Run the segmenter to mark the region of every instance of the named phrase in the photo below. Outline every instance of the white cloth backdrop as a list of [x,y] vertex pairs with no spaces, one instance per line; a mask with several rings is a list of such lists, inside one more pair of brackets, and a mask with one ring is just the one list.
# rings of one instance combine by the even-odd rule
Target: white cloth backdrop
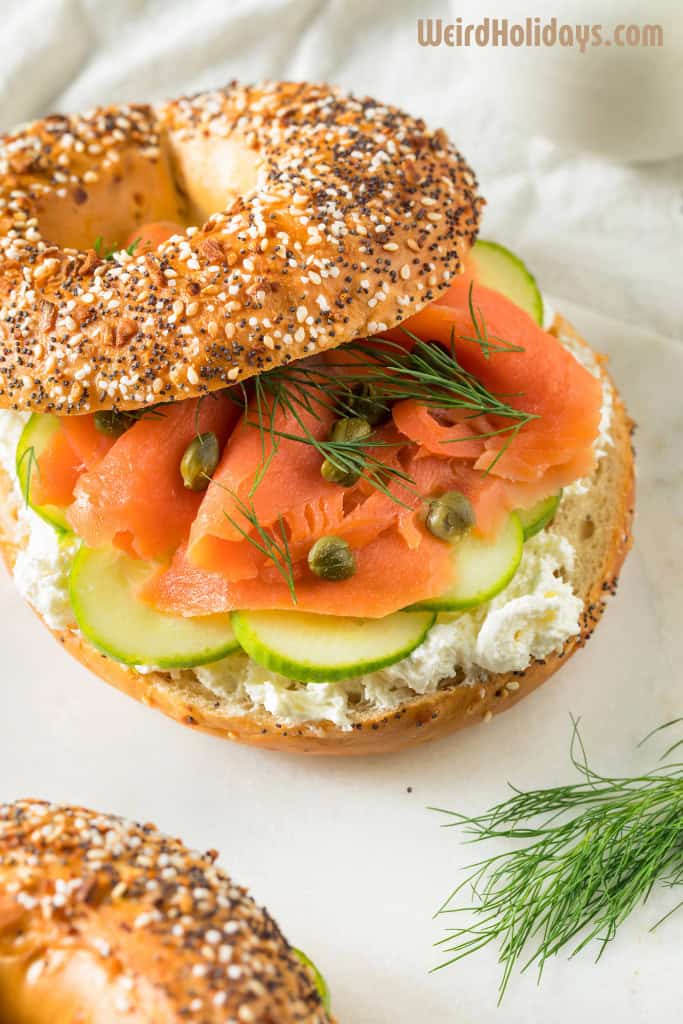
[[501,796],[504,776],[529,786],[567,779],[568,711],[583,713],[588,744],[606,770],[643,769],[634,743],[649,728],[681,713],[680,634],[683,603],[681,421],[682,350],[678,341],[683,311],[683,159],[624,167],[593,156],[563,152],[546,140],[523,137],[505,122],[505,96],[487,106],[457,50],[421,49],[415,40],[418,14],[449,17],[448,4],[325,0],[24,0],[3,4],[0,43],[0,129],[54,110],[80,110],[97,103],[158,98],[220,85],[231,78],[321,78],[401,105],[449,131],[477,170],[488,203],[483,234],[517,250],[537,274],[541,287],[612,360],[613,371],[641,428],[638,443],[641,482],[636,540],[619,595],[592,643],[538,696],[476,734],[370,764],[313,764],[232,748],[184,730],[92,682],[42,634],[5,579],[0,586],[0,637],[4,651],[0,724],[0,800],[31,793],[97,805],[159,823],[199,844],[220,846],[238,876],[250,884],[329,973],[340,1020],[374,1024],[555,1021],[617,1017],[625,1024],[675,1020],[680,1014],[680,920],[649,936],[660,905],[635,916],[598,971],[587,956],[550,968],[538,994],[531,979],[516,983],[502,1011],[496,1011],[494,951],[453,972],[428,979],[429,943],[439,932],[428,915],[455,880],[456,865],[470,859],[423,811],[427,802],[476,810]]
[[485,104],[462,50],[418,47],[415,25],[419,14],[453,20],[447,2],[344,0],[158,0],[5,0],[1,9],[8,12],[0,36],[0,129],[53,110],[80,110],[96,103],[154,98],[216,86],[234,77],[249,81],[267,77],[325,80],[399,104],[448,130],[475,167],[488,200],[483,236],[498,238],[524,254],[548,292],[672,337],[678,334],[683,316],[683,289],[679,286],[683,256],[683,158],[652,165],[622,167],[589,155],[568,155],[544,140],[521,137],[506,126],[504,94],[496,105]]

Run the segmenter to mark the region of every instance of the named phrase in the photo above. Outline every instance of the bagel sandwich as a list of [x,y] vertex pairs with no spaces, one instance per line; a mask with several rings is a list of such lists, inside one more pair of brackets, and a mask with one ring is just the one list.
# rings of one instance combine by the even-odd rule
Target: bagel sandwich
[[170,1024],[181,1021],[252,1024],[323,1024],[332,1020],[326,983],[307,956],[288,944],[272,917],[216,865],[217,852],[197,853],[148,824],[139,824],[79,807],[25,800],[0,805],[0,1018],[13,1024],[58,1024],[87,1020],[91,1024]]
[[634,489],[630,421],[601,357],[560,316],[545,330],[542,297],[522,261],[500,245],[477,239],[483,205],[473,173],[445,135],[393,108],[322,86],[286,83],[244,88],[235,83],[221,91],[150,107],[105,108],[83,117],[49,118],[8,135],[0,142],[0,446],[3,553],[21,592],[72,655],[119,689],[195,728],[268,748],[329,754],[383,752],[439,736],[510,707],[554,673],[593,632],[629,547]]

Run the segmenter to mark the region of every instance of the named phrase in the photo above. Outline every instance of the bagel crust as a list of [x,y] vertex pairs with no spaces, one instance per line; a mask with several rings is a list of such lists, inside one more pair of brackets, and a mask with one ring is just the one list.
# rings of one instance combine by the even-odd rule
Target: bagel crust
[[[370,99],[358,99],[327,86],[285,83],[246,87],[233,83],[224,89],[160,105],[100,108],[84,116],[51,116],[0,139],[0,407],[71,414],[114,408],[125,409],[201,395],[302,356],[390,328],[434,299],[462,269],[462,260],[476,237],[481,206],[473,173],[442,131],[429,132],[423,121]],[[136,256],[120,249],[104,260],[93,247],[98,236],[119,247],[144,222],[168,220],[191,226],[148,254]]]
[[29,800],[0,805],[0,1019],[17,1024],[122,1024],[180,1024],[181,1020],[201,1024],[323,1024],[330,1021],[309,971],[302,964],[270,916],[214,864],[216,851],[198,855],[149,824],[140,825],[78,807]]
[[[287,725],[260,708],[245,714],[235,714],[189,672],[179,679],[158,671],[141,674],[96,651],[77,631],[52,631],[62,645],[88,669],[124,693],[190,727],[247,744],[273,750],[326,755],[360,755],[389,752],[444,736],[469,725],[490,721],[492,716],[508,709],[555,674],[570,657],[587,642],[617,586],[620,569],[633,541],[631,531],[635,495],[634,464],[631,436],[633,426],[611,381],[613,403],[612,446],[598,465],[596,478],[587,494],[564,498],[552,528],[567,537],[576,549],[578,566],[571,578],[573,588],[584,604],[579,634],[569,639],[563,648],[542,661],[533,660],[524,671],[495,674],[476,685],[468,685],[457,679],[444,679],[437,690],[410,698],[394,709],[361,711],[355,716],[352,729],[345,730],[327,720]],[[1,473],[4,494],[0,493],[0,551],[11,570],[17,553],[17,524],[12,514],[11,481]],[[550,332],[589,348],[566,320],[557,317]]]

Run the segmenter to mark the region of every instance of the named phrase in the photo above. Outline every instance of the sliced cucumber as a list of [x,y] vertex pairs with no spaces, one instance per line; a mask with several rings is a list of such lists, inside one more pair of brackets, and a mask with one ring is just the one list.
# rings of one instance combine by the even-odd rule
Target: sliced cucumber
[[28,505],[43,519],[61,533],[70,532],[64,509],[54,505],[38,505],[32,499],[31,493],[34,481],[39,473],[38,460],[48,446],[50,441],[60,426],[58,417],[48,414],[33,414],[27,422],[20,436],[16,453],[16,470],[21,492]]
[[562,494],[561,489],[558,493],[540,501],[530,508],[517,510],[517,514],[521,522],[524,532],[524,539],[526,540],[533,536],[550,523],[555,516]]
[[398,612],[379,619],[369,619],[324,615],[293,611],[240,611],[233,613],[233,627],[237,638],[243,649],[259,664],[298,681],[307,682],[325,682],[352,678],[387,666],[402,659],[422,643],[435,620],[435,615],[431,611],[414,612]]
[[508,249],[494,242],[479,240],[475,244],[467,259],[474,268],[475,278],[483,285],[501,293],[530,315],[541,326],[543,322],[543,304],[541,295],[534,278],[521,260]]
[[501,591],[514,576],[522,557],[524,534],[521,522],[516,513],[510,513],[494,542],[470,533],[454,544],[452,551],[454,584],[440,596],[412,605],[408,610],[456,611],[472,608],[491,598]]
[[145,604],[138,596],[140,588],[158,568],[154,563],[139,561],[112,547],[93,549],[82,546],[77,553],[70,573],[69,588],[71,602],[79,627],[88,640],[98,649],[116,660],[129,665],[146,665],[164,668],[187,668],[217,660],[238,649],[228,613],[188,618],[164,614]]
[[314,977],[315,985],[326,1013],[331,1014],[331,1000],[329,988],[324,977],[315,964],[303,951],[293,946],[292,951],[301,962],[310,970]]

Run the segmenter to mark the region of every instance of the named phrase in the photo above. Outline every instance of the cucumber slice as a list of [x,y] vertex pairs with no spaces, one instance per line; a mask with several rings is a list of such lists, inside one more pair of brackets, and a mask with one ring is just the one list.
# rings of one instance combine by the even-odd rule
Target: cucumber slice
[[435,619],[433,612],[398,612],[380,619],[368,619],[317,614],[293,611],[237,611],[232,616],[234,632],[243,649],[259,664],[298,681],[307,682],[323,682],[348,679],[382,668],[402,659],[423,642]]
[[51,439],[59,428],[59,418],[50,414],[33,414],[27,422],[20,436],[16,453],[16,470],[21,492],[28,505],[44,520],[54,527],[60,533],[67,533],[71,532],[65,516],[65,509],[54,505],[38,505],[32,500],[31,491],[33,482],[39,472],[37,460],[46,449]]
[[494,242],[478,240],[467,258],[474,269],[475,277],[482,285],[500,292],[526,312],[541,326],[543,322],[543,304],[541,295],[534,278],[521,260],[508,249]]
[[525,541],[536,534],[551,522],[555,515],[562,495],[562,489],[558,493],[540,501],[528,509],[519,509],[517,513],[523,528]]
[[323,1007],[329,1015],[331,1012],[331,998],[329,988],[324,977],[315,964],[303,951],[293,946],[292,951],[299,960],[312,972],[314,979],[316,988],[320,997]]
[[239,648],[232,629],[229,613],[186,618],[164,614],[147,605],[137,597],[139,589],[158,567],[154,563],[139,561],[112,547],[93,549],[82,546],[75,557],[69,580],[70,599],[79,626],[84,635],[96,648],[118,661],[130,665],[147,665],[163,668],[187,668],[218,660]]
[[502,590],[514,576],[521,560],[524,540],[522,525],[517,513],[511,513],[494,541],[484,539],[474,534],[468,534],[453,545],[453,572],[455,583],[446,591],[437,597],[423,601],[411,606],[408,610],[456,611],[472,608],[490,599]]

